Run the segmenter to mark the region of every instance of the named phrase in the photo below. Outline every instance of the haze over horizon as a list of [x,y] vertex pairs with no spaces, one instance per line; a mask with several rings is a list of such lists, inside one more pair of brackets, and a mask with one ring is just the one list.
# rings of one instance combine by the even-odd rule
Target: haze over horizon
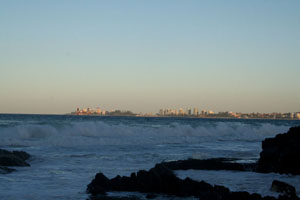
[[79,107],[111,109],[124,109],[136,112],[148,112],[157,113],[160,108],[196,108],[218,111],[251,112],[293,112],[300,111],[300,11],[300,1],[294,0],[280,1],[262,0],[245,1],[227,0],[198,1],[194,0],[182,1],[173,0],[159,1],[120,0],[104,1],[55,0],[49,1],[28,0],[28,1],[17,0],[15,1],[0,1],[0,113],[22,113],[59,114],[68,113]]

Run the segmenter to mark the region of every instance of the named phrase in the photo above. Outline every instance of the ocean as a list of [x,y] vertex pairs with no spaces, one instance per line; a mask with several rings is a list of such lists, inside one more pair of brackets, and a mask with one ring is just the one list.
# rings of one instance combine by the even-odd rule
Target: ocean
[[[285,133],[291,126],[300,126],[300,121],[294,120],[216,119],[182,118],[129,117],[89,116],[50,115],[32,115],[0,114],[0,148],[8,150],[21,150],[27,152],[33,156],[29,161],[31,167],[14,167],[18,170],[10,174],[0,174],[0,199],[11,200],[27,199],[34,200],[43,199],[47,200],[56,199],[65,200],[69,199],[78,200],[84,200],[89,197],[85,192],[87,186],[98,172],[104,173],[107,177],[111,178],[117,175],[128,175],[139,170],[152,168],[156,163],[181,159],[196,158],[200,159],[222,157],[238,158],[245,162],[257,162],[261,148],[261,143],[265,138],[272,137],[279,133]],[[188,176],[196,180],[203,180],[211,184],[223,185],[234,191],[242,191],[255,192],[265,195],[279,195],[269,190],[273,179],[282,180],[300,189],[300,176],[274,174],[260,174],[252,172],[245,172],[194,170],[174,172],[179,176],[183,178]]]

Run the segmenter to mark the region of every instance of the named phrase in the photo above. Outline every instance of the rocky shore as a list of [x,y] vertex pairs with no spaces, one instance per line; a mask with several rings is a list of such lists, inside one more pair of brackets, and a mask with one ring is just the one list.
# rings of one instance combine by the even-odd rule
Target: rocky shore
[[[251,194],[247,192],[231,192],[227,187],[216,185],[213,186],[203,181],[196,181],[189,178],[181,179],[176,176],[172,171],[160,163],[153,168],[148,171],[141,170],[136,173],[132,173],[129,177],[123,176],[116,176],[115,178],[109,179],[102,173],[98,173],[93,181],[87,186],[87,192],[93,195],[93,200],[110,199],[106,194],[107,192],[116,191],[136,192],[147,193],[149,198],[155,198],[156,194],[161,194],[180,197],[195,197],[201,200],[277,200],[275,199],[284,200],[300,200],[296,195],[296,191],[294,187],[282,182],[274,181],[271,188],[275,191],[282,193],[278,198],[268,196],[264,197],[257,193]],[[116,199],[116,197],[112,197],[111,199]]]
[[283,174],[287,174],[300,175],[300,127],[291,127],[287,133],[283,134],[279,134],[274,138],[269,138],[265,139],[262,143],[262,152],[260,153],[260,157],[258,162],[257,171],[263,173],[274,172]]
[[296,195],[296,191],[294,187],[282,182],[274,180],[271,189],[280,193],[278,198],[268,196],[263,198],[260,194],[251,194],[247,192],[231,192],[227,187],[217,185],[213,186],[203,181],[195,181],[189,178],[183,179],[176,177],[172,170],[186,170],[190,169],[203,170],[224,170],[247,171],[251,171],[259,173],[267,173],[271,172],[298,175],[300,174],[300,127],[294,127],[284,134],[279,134],[274,138],[267,138],[262,143],[262,150],[258,162],[253,164],[245,163],[236,163],[237,159],[229,158],[218,158],[202,160],[197,160],[193,159],[170,162],[165,162],[158,164],[153,168],[148,171],[141,170],[136,173],[132,173],[130,177],[122,176],[117,176],[109,180],[103,173],[98,173],[94,179],[87,187],[87,193],[91,194],[93,199],[109,199],[106,193],[112,191],[123,191],[147,193],[149,198],[155,196],[155,194],[162,194],[181,197],[195,197],[204,200],[273,200],[277,199],[282,200],[300,200]]
[[31,156],[27,153],[23,151],[9,151],[1,149],[0,150],[0,174],[4,174],[13,172],[15,170],[9,167],[16,167],[16,166],[20,167],[31,166],[26,162],[30,157]]
[[169,162],[165,162],[161,163],[170,169],[175,170],[187,170],[191,169],[200,170],[222,170],[245,171],[251,171],[261,173],[268,173],[273,172],[283,174],[287,174],[300,175],[300,127],[291,127],[287,133],[281,134],[276,135],[275,138],[269,138],[265,139],[262,143],[262,151],[259,158],[258,162],[254,163],[247,163],[235,162],[240,159],[234,158],[215,158],[202,160],[194,159],[182,160]]

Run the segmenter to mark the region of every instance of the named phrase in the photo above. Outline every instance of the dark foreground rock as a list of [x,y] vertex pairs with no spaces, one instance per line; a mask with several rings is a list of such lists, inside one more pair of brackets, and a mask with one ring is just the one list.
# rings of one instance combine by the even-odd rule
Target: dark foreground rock
[[269,138],[265,139],[262,143],[262,152],[260,153],[260,157],[257,163],[250,164],[248,163],[238,163],[234,162],[238,159],[228,158],[215,158],[203,160],[192,159],[175,161],[170,162],[166,162],[160,163],[173,170],[186,170],[190,169],[203,170],[225,170],[246,171],[250,171],[262,173],[268,173],[270,172],[300,175],[300,127],[293,127],[286,133],[277,135],[273,138]]
[[[87,192],[94,196],[100,195],[103,197],[108,191],[117,191],[138,192],[152,194],[163,194],[181,197],[189,197],[193,196],[203,200],[274,200],[277,198],[271,197],[262,197],[258,194],[250,194],[247,192],[231,192],[228,188],[217,185],[213,186],[203,181],[199,182],[189,178],[183,179],[176,177],[174,173],[164,165],[160,164],[148,171],[142,170],[136,173],[132,173],[130,177],[122,176],[116,176],[115,178],[109,179],[102,173],[98,173],[95,178],[87,187]],[[277,199],[284,200],[299,200],[298,196],[292,197],[284,195],[286,196],[281,196]]]
[[6,167],[1,167],[0,165],[0,174],[7,174],[12,172],[16,170]]
[[138,197],[134,196],[120,197],[122,196],[109,196],[103,195],[100,195],[92,197],[91,196],[90,200],[142,200]]
[[28,153],[21,151],[9,151],[1,149],[0,150],[0,173],[9,173],[15,170],[6,167],[21,166],[31,166],[25,161],[27,160],[31,157],[30,156]]
[[263,173],[272,172],[299,175],[300,173],[300,126],[298,127],[294,127],[290,128],[288,132],[284,134],[279,134],[274,137],[276,138],[269,138],[265,139],[262,143],[262,151],[259,158],[257,171]]
[[[226,170],[251,171],[263,173],[274,172],[281,173],[300,174],[300,127],[294,127],[284,134],[279,134],[272,138],[265,139],[262,143],[262,151],[258,162],[253,164],[241,163],[235,163],[236,159],[224,158],[218,158],[202,160],[191,159],[169,162],[165,162],[158,164],[153,168],[148,171],[142,170],[136,173],[132,173],[130,177],[122,176],[117,176],[109,180],[103,173],[98,173],[93,181],[87,186],[87,192],[93,195],[97,200],[104,199],[111,199],[111,197],[105,196],[106,192],[113,191],[141,192],[146,193],[148,197],[155,197],[155,194],[161,194],[172,195],[182,197],[194,196],[202,200],[273,200],[277,198],[271,197],[262,197],[258,194],[250,194],[247,192],[231,192],[229,189],[222,186],[213,186],[203,181],[200,182],[187,178],[183,180],[175,176],[172,170],[186,170],[190,169],[203,170]],[[282,194],[276,199],[283,200],[299,200],[294,187],[279,181],[274,181],[272,185],[271,189]]]
[[272,182],[271,189],[271,190],[276,192],[281,193],[284,195],[288,196],[289,197],[296,197],[296,191],[295,187],[292,186],[284,182],[278,181],[279,180],[275,180]]

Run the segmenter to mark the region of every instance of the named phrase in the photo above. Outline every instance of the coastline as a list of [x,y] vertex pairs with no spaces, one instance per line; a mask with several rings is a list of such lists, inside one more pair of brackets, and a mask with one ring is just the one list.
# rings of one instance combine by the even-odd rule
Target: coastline
[[292,120],[296,121],[300,120],[300,119],[281,118],[245,118],[227,117],[208,117],[190,116],[166,116],[152,115],[154,116],[146,115],[92,115],[94,114],[88,115],[83,115],[69,114],[65,114],[63,115],[76,116],[87,116],[104,117],[133,117],[150,118],[181,118],[198,119],[230,119],[247,120]]
[[[42,198],[50,200],[59,195],[63,199],[89,199],[85,191],[87,185],[97,173],[101,172],[110,180],[116,176],[126,177],[141,170],[149,170],[159,163],[167,161],[186,160],[190,158],[199,159],[207,159],[216,157],[237,158],[242,162],[256,162],[259,154],[262,140],[287,131],[288,127],[299,125],[300,121],[288,121],[221,119],[188,118],[152,117],[134,116],[136,117],[108,116],[98,117],[63,115],[30,115],[0,115],[1,125],[0,130],[2,134],[1,147],[10,151],[24,151],[33,156],[29,161],[30,167],[22,168],[16,167],[16,171],[6,175],[2,175],[3,180],[8,176],[21,181],[0,181],[3,189],[0,198],[5,199],[12,197],[16,199],[26,199],[29,191],[33,194],[34,198]],[[270,195],[276,198],[277,194],[268,190],[274,179],[285,182],[297,187],[300,185],[300,180],[294,177],[269,174],[262,175],[254,172],[230,172],[212,170],[201,173],[191,171],[179,171],[174,171],[183,180],[187,177],[196,177],[195,181],[204,181],[211,185],[220,185],[226,187],[234,194],[239,191],[245,190],[250,194],[257,193],[263,196]],[[176,179],[180,185],[185,182]],[[195,168],[200,165],[193,164]],[[67,181],[69,187],[65,187]],[[160,195],[155,199],[161,199]]]
[[68,113],[64,114],[48,114],[32,113],[34,114],[26,113],[0,113],[0,115],[22,115],[27,116],[31,115],[36,116],[71,116],[90,117],[127,117],[146,118],[176,118],[181,119],[179,118],[196,119],[226,119],[235,120],[233,119],[240,120],[275,120],[296,121],[300,121],[300,119],[282,118],[247,118],[227,117],[214,117],[208,116],[210,117],[196,116],[166,116],[152,115],[154,116],[148,115],[104,115],[88,114],[84,114],[80,115]]

